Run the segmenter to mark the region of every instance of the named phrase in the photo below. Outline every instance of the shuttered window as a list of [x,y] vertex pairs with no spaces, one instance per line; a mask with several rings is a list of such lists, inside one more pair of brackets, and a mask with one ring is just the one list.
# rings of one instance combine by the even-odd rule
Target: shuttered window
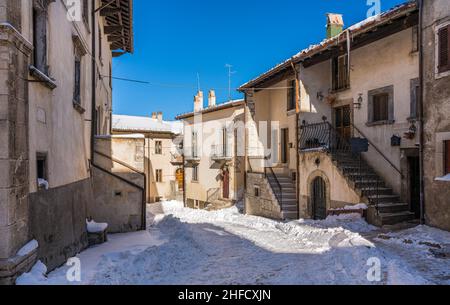
[[450,174],[450,140],[448,140],[444,142],[445,144],[445,174]]
[[450,39],[449,35],[450,29],[450,25],[448,25],[438,30],[438,67],[439,73],[442,73],[450,70]]
[[161,169],[157,169],[156,172],[156,182],[158,183],[162,183],[163,181],[163,173]]
[[334,91],[339,90],[346,89],[350,87],[350,82],[348,70],[348,56],[346,55],[342,55],[344,56],[335,57],[332,62],[332,86]]
[[385,93],[373,96],[373,118],[374,122],[383,121],[387,121],[389,118],[388,105],[389,107],[389,94]]
[[296,108],[296,87],[296,82],[297,81],[293,80],[289,82],[288,96],[287,99],[288,101],[287,106],[287,110],[290,111],[295,110]]

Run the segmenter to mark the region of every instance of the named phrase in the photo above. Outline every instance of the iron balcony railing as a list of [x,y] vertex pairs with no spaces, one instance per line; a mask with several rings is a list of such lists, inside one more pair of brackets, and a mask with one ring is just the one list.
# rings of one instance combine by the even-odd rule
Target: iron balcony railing
[[211,157],[213,160],[217,160],[230,159],[232,158],[231,154],[231,150],[228,146],[224,145],[213,145],[211,148]]
[[301,152],[320,149],[330,154],[333,160],[337,162],[339,166],[347,177],[354,182],[357,188],[361,190],[363,196],[367,198],[369,204],[374,205],[378,212],[379,208],[381,192],[385,184],[381,178],[365,160],[363,156],[365,152],[360,152],[354,149],[353,141],[359,139],[367,139],[370,147],[373,147],[372,151],[378,154],[386,163],[397,171],[401,176],[401,171],[369,140],[364,135],[359,129],[352,125],[354,135],[358,134],[360,138],[355,138],[349,139],[342,136],[342,134],[335,130],[329,122],[320,123],[300,126],[299,148]]

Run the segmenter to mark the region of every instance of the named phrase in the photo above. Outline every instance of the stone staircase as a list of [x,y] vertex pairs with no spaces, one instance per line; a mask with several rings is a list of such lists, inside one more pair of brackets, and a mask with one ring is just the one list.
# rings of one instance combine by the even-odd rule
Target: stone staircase
[[[282,215],[285,220],[291,220],[298,219],[298,204],[296,196],[296,188],[295,183],[289,175],[282,173],[275,173],[276,178],[269,175],[267,178],[270,185],[274,194],[278,198],[282,197],[281,207],[282,205]],[[281,195],[279,189],[278,184],[276,181],[277,179],[282,188]]]
[[233,207],[235,204],[234,200],[226,199],[219,198],[214,200],[209,204],[208,204],[205,210],[210,211],[217,211]]
[[369,208],[367,218],[370,223],[377,226],[394,225],[401,222],[410,221],[415,219],[415,214],[410,211],[409,204],[402,202],[399,195],[395,194],[393,190],[387,186],[385,182],[373,169],[366,161],[360,160],[349,152],[340,152],[332,155],[333,161],[335,165],[357,193],[361,197],[363,201],[369,204]]

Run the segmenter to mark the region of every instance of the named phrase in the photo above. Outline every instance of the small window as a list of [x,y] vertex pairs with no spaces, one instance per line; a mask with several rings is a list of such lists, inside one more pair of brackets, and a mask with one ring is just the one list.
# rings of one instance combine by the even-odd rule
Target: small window
[[197,182],[199,181],[198,168],[198,166],[194,166],[192,172],[192,181]]
[[162,155],[162,149],[163,151],[162,145],[162,141],[156,141],[155,144],[155,154],[158,155]]
[[222,154],[224,157],[228,156],[228,135],[227,128],[223,128],[222,131]]
[[197,139],[197,134],[195,131],[192,135],[192,157],[194,157],[194,158],[198,157],[197,149],[198,144]]
[[347,54],[342,56],[336,57],[332,60],[332,86],[334,91],[345,89],[349,88],[350,84],[349,75],[348,58]]
[[414,26],[412,29],[412,53],[420,51],[419,50],[419,31],[418,26]]
[[437,34],[438,44],[438,72],[441,73],[445,72],[450,71],[450,39],[449,35],[450,29],[450,24],[439,29]]
[[47,159],[46,154],[40,153],[38,153],[37,156],[37,178],[40,179],[46,180],[48,179],[47,174]]
[[260,187],[258,186],[254,186],[254,196],[256,197],[260,197]]
[[445,175],[450,174],[450,140],[448,140],[444,142],[445,148],[445,156],[444,161],[445,169],[444,167]]
[[297,86],[296,84],[296,80],[293,80],[289,82],[288,94],[287,101],[287,111],[291,111],[296,109],[296,100],[297,96],[296,91]]
[[374,95],[373,98],[373,113],[374,111],[373,120],[374,122],[383,121],[387,121],[389,117],[388,116],[388,110],[389,94],[385,93],[381,93],[383,94]]
[[158,183],[162,183],[163,181],[163,173],[161,169],[157,169],[156,172],[156,182]]
[[421,92],[420,88],[419,79],[415,79],[411,80],[411,86],[410,90],[411,90],[410,119],[417,119],[419,116],[418,112],[419,106],[419,101]]
[[73,102],[79,105],[81,105],[81,62],[80,58],[76,57],[75,59],[74,66],[74,93]]

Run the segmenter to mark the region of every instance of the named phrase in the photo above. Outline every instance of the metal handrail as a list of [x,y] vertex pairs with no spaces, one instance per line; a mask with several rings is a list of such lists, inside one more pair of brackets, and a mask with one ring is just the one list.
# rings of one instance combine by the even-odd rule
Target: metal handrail
[[[302,152],[309,149],[322,149],[331,154],[333,160],[337,161],[344,156],[351,156],[360,162],[355,172],[353,168],[348,168],[348,172],[344,172],[345,175],[350,176],[355,176],[354,182],[360,184],[360,188],[362,191],[362,195],[366,197],[370,204],[375,205],[378,214],[379,209],[380,193],[380,188],[383,182],[370,166],[363,160],[363,153],[353,153],[350,141],[337,132],[329,122],[325,122],[308,125],[304,125],[300,126],[301,132],[299,148]],[[369,141],[370,145],[375,146],[371,142]]]
[[358,128],[353,124],[351,124],[352,128],[358,132],[363,138],[367,139],[370,145],[371,146],[389,163],[391,167],[395,169],[401,176],[403,179],[403,174],[399,168],[391,161],[389,159],[371,140]]
[[269,183],[273,189],[274,187],[275,186],[271,184],[273,183],[270,183],[269,177],[273,177],[276,184],[276,188],[277,188],[279,192],[274,191],[275,196],[279,203],[281,209],[283,209],[283,203],[282,198],[283,200],[282,188],[281,184],[278,179],[273,169],[274,168],[268,167],[265,168],[265,173],[266,179],[268,179]]
[[212,201],[218,200],[220,197],[220,188],[212,188],[207,191],[207,201],[208,203],[212,203]]

